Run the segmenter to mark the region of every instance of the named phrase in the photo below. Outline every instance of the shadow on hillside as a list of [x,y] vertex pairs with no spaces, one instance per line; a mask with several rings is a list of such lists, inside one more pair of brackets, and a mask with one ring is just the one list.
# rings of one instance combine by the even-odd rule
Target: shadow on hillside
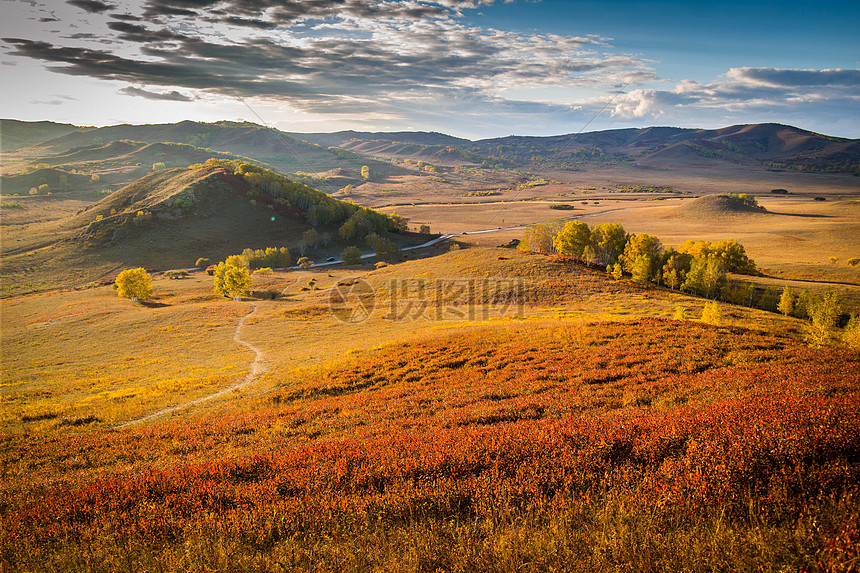
[[139,305],[149,308],[161,308],[171,306],[165,303],[155,301],[151,301],[138,301]]
[[773,211],[768,211],[768,213],[776,215],[791,217],[810,218],[833,218],[833,215],[816,214],[798,213],[784,213]]

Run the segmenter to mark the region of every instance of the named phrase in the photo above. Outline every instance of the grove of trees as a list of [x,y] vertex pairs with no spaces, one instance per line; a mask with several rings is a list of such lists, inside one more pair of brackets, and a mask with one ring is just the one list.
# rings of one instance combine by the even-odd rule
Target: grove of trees
[[727,273],[753,274],[757,272],[755,264],[746,254],[743,246],[735,240],[705,241],[688,241],[677,250],[663,247],[659,238],[645,233],[629,235],[619,223],[602,223],[590,228],[586,223],[576,220],[565,222],[557,220],[533,225],[527,229],[519,247],[525,251],[554,252],[583,259],[586,263],[600,263],[616,279],[627,273],[637,282],[652,282],[664,285],[672,289],[681,289],[713,299],[725,294],[728,284]]
[[338,227],[339,236],[345,241],[360,240],[369,234],[405,230],[407,220],[394,214],[388,215],[358,205],[354,203],[338,200],[325,193],[260,166],[235,160],[213,159],[206,160],[207,165],[218,166],[230,170],[251,186],[256,202],[264,199],[260,196],[264,192],[275,206],[299,214],[313,227],[324,226]]

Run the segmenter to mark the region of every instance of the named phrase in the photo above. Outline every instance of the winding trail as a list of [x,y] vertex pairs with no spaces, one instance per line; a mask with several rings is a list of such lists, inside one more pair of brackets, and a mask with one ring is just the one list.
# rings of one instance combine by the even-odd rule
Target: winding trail
[[248,372],[241,381],[226,387],[214,393],[186,402],[177,405],[164,408],[140,418],[135,419],[116,426],[114,428],[125,428],[135,424],[146,422],[159,417],[173,413],[182,409],[224,396],[231,392],[244,387],[254,382],[259,374],[265,371],[262,365],[264,354],[258,347],[240,338],[241,331],[247,321],[257,310],[257,304],[253,303],[250,311],[240,319],[234,332],[232,340],[236,343],[245,347],[255,353],[254,359],[249,363]]

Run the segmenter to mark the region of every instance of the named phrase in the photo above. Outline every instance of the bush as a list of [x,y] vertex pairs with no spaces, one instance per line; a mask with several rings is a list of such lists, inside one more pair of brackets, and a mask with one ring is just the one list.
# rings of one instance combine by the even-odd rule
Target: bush
[[150,275],[142,268],[124,270],[118,275],[115,281],[116,288],[118,296],[129,298],[134,301],[149,298],[153,293]]
[[194,265],[199,268],[207,268],[211,263],[210,259],[200,257],[202,258],[198,258]]
[[344,265],[355,265],[361,263],[361,250],[354,246],[349,246],[344,249],[341,254],[341,258]]
[[716,301],[709,301],[704,306],[702,314],[702,321],[708,324],[719,325],[722,321],[722,314],[719,306]]

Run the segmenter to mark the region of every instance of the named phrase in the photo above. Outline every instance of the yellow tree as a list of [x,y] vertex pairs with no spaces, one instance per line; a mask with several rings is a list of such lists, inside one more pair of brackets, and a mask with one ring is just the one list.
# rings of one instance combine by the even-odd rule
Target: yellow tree
[[150,275],[142,268],[124,270],[118,275],[115,281],[115,286],[119,296],[129,298],[134,301],[149,298],[153,293]]
[[249,269],[242,265],[240,261],[233,257],[229,257],[227,261],[218,264],[214,273],[214,289],[216,293],[223,294],[229,296],[235,300],[239,300],[243,294],[247,292],[251,284],[251,277]]
[[591,232],[587,224],[577,220],[567,222],[561,232],[556,235],[552,242],[555,249],[561,254],[570,255],[581,257],[586,247],[590,246],[591,236]]

